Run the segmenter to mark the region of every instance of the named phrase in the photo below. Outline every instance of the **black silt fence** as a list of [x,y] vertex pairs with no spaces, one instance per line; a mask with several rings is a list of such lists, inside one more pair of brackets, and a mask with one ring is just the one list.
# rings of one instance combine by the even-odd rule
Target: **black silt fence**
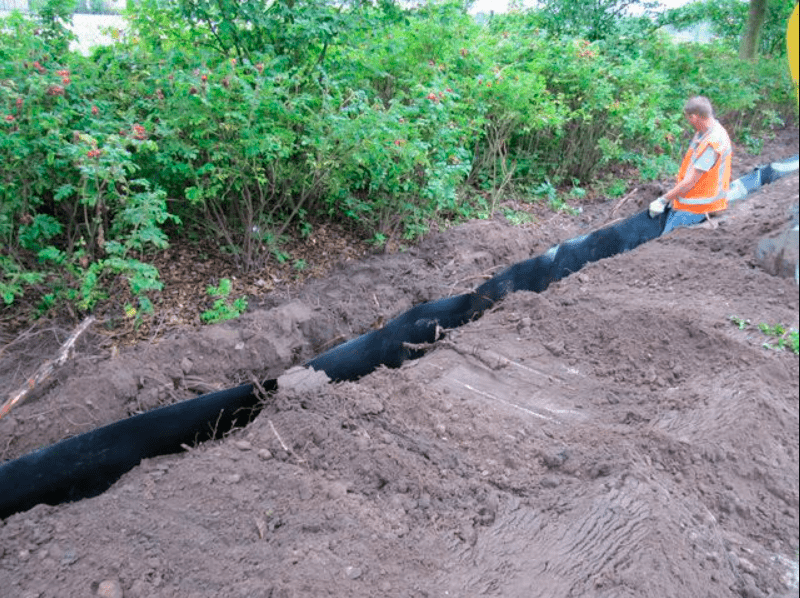
[[[183,447],[221,436],[232,429],[246,425],[260,412],[262,406],[251,385],[247,384],[155,409],[65,440],[0,465],[0,519],[42,503],[53,505],[99,495],[143,459],[181,451]],[[455,328],[477,318],[511,292],[524,290],[542,293],[552,283],[580,270],[585,264],[626,252],[661,235],[669,215],[669,210],[652,220],[645,211],[612,225],[554,246],[542,255],[514,264],[469,293],[417,305],[380,328],[331,349],[304,364],[328,375],[333,381],[356,380],[380,366],[399,367],[404,361],[422,356],[423,351],[413,346],[437,341],[437,330]],[[796,157],[758,168],[732,183],[730,196],[732,201],[738,201],[759,188],[799,169]],[[268,393],[278,387],[275,379],[262,383]]]
[[[248,384],[212,393],[142,413],[65,440],[3,464],[0,468],[0,517],[4,518],[13,513],[26,510],[40,503],[53,505],[99,495],[106,490],[125,473],[140,463],[142,459],[178,452],[186,445],[190,446],[214,438],[219,438],[230,429],[246,426],[262,408],[252,386]],[[270,391],[278,387],[272,379],[264,389]]]
[[551,284],[577,271],[587,263],[616,255],[632,249],[660,235],[669,214],[666,210],[658,219],[651,219],[645,211],[613,225],[555,246],[540,256],[515,264],[482,284],[473,292],[417,305],[381,328],[333,348],[309,361],[306,365],[325,372],[333,381],[353,380],[371,372],[380,365],[396,367],[408,359],[418,357],[421,352],[407,345],[435,342],[437,328],[445,329],[458,327],[479,317],[484,311],[503,299],[509,293],[522,290],[542,292]]

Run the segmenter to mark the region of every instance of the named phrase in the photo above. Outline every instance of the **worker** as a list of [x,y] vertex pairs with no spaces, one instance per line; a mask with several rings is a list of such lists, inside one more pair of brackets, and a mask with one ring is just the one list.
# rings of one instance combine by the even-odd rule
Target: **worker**
[[696,132],[684,156],[677,178],[677,184],[649,205],[649,213],[652,218],[660,216],[667,207],[671,207],[663,233],[681,226],[689,226],[708,220],[710,227],[716,226],[710,218],[726,209],[728,204],[727,193],[730,184],[731,172],[732,145],[727,132],[715,117],[710,101],[705,96],[696,96],[685,102],[684,115]]

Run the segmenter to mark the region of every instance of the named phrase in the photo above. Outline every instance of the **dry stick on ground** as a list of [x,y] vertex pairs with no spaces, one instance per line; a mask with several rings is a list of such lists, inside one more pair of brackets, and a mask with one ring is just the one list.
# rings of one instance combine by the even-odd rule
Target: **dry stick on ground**
[[[306,463],[306,460],[301,457],[287,445],[281,437],[272,421],[269,418],[267,421],[274,435],[285,452],[293,456],[301,463]],[[258,394],[260,399],[265,400],[269,396],[259,381],[255,377],[251,377],[251,381]]]
[[41,365],[33,376],[29,378],[24,386],[12,394],[10,398],[0,407],[0,419],[8,414],[12,408],[25,400],[31,393],[35,389],[41,385],[55,370],[66,362],[75,343],[79,337],[95,320],[94,316],[88,316],[76,329],[62,346],[57,358],[47,361]]
[[285,452],[290,453],[292,452],[282,439],[280,435],[278,434],[277,430],[271,420],[268,420],[268,424],[269,424],[272,431],[282,447]]
[[[457,286],[468,281],[480,278],[484,280],[488,280],[492,277],[490,273],[499,269],[500,268],[505,268],[505,265],[500,264],[492,267],[480,274],[478,274],[459,279],[453,282],[448,292],[448,297],[452,296]],[[467,289],[465,292],[469,292]]]
[[612,209],[610,213],[610,218],[614,218],[623,205],[625,205],[630,199],[632,197],[638,192],[638,188],[634,188],[631,192],[626,195],[619,200]]

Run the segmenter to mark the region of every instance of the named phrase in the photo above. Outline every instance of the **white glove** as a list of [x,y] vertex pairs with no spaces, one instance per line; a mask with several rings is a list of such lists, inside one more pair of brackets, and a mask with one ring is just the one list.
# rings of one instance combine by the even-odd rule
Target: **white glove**
[[655,218],[661,215],[665,211],[667,200],[663,196],[658,198],[649,204],[649,215],[651,218]]

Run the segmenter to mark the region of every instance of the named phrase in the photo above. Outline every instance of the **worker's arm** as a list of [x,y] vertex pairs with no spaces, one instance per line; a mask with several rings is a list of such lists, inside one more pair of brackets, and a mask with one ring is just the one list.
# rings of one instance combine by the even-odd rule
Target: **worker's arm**
[[651,218],[655,217],[663,213],[665,208],[672,205],[675,198],[682,197],[693,188],[704,172],[693,167],[689,167],[683,179],[667,192],[652,202],[649,207],[649,213]]
[[650,204],[649,211],[651,217],[655,217],[661,214],[667,206],[671,206],[676,198],[683,197],[692,190],[704,173],[711,169],[720,157],[712,147],[708,147],[703,153],[687,170],[682,180],[664,194]]
[[674,199],[685,196],[697,183],[705,171],[690,166],[683,179],[679,182],[671,189],[662,196],[666,201],[667,206],[671,205]]

